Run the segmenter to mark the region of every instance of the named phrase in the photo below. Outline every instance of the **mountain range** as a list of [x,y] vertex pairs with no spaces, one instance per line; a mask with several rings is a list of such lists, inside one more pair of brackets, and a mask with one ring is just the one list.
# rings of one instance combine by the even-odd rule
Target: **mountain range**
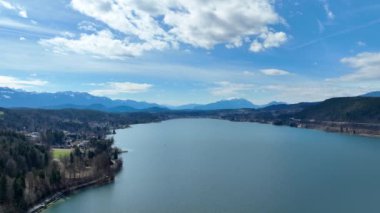
[[132,111],[145,110],[145,109],[161,107],[160,105],[152,103],[129,100],[113,100],[109,98],[95,96],[88,93],[67,91],[63,92],[50,93],[42,92],[42,93],[6,88],[0,88],[0,107],[17,108],[23,107],[28,108],[35,108],[58,109],[67,108],[90,109],[105,111]]
[[154,103],[130,100],[115,100],[105,97],[96,96],[83,92],[74,92],[70,91],[50,93],[44,92],[29,92],[24,90],[1,87],[0,90],[0,107],[13,108],[33,108],[56,109],[63,109],[67,108],[78,109],[87,109],[111,112],[124,112],[147,111],[183,110],[211,110],[230,109],[253,108],[255,109],[285,103],[279,102],[272,102],[265,105],[256,105],[245,99],[234,99],[222,100],[207,104],[190,104],[178,106],[167,106]]
[[[56,109],[64,109],[68,108],[77,109],[86,109],[110,112],[130,112],[145,111],[156,112],[170,110],[210,110],[233,109],[239,109],[246,108],[257,109],[269,107],[281,107],[292,106],[282,102],[273,102],[263,105],[257,105],[245,99],[232,99],[222,100],[206,104],[190,104],[178,106],[169,106],[141,101],[127,100],[115,100],[105,97],[95,96],[85,92],[74,92],[70,91],[50,93],[44,92],[30,92],[23,90],[0,87],[0,107],[11,108],[33,108]],[[380,97],[380,91],[363,94],[362,97]]]

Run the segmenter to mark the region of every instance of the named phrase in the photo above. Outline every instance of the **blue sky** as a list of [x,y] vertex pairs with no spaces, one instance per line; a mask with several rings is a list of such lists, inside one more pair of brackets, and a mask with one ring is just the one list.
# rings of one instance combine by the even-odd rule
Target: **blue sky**
[[317,101],[336,96],[352,96],[380,89],[380,2],[373,0],[303,0],[298,1],[282,0],[212,0],[206,1],[164,0],[160,1],[134,0],[57,0],[20,1],[0,0],[0,85],[30,91],[81,91],[112,98],[142,100],[173,105],[189,103],[205,103],[227,98],[245,98],[260,105],[271,101],[283,101],[291,103],[303,101]]

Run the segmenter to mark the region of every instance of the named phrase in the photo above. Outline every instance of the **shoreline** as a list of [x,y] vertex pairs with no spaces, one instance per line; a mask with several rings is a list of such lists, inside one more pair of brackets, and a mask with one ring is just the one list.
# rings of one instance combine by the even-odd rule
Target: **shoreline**
[[[56,202],[63,198],[71,195],[76,192],[93,187],[101,186],[106,184],[113,183],[115,178],[115,175],[112,176],[104,176],[101,178],[93,180],[74,186],[67,188],[54,193],[30,208],[27,212],[30,213],[39,213],[48,208]],[[302,125],[306,123],[299,123],[302,124],[296,126],[286,123],[280,125],[276,124],[272,121],[233,120],[233,119],[213,117],[182,117],[184,118],[178,117],[179,118],[164,119],[160,121],[151,122],[145,123],[137,123],[142,124],[159,123],[165,121],[180,119],[211,119],[228,121],[233,122],[241,122],[252,123],[265,124],[275,126],[281,126],[295,128],[303,129],[307,129],[321,131],[328,133],[339,133],[343,135],[357,136],[375,138],[380,138],[380,133],[377,134],[354,133],[346,131],[338,131],[334,129],[328,128],[332,126],[324,125],[320,125],[323,123],[314,123],[318,125]],[[120,150],[120,154],[129,152],[127,150]],[[120,129],[125,129],[136,124],[132,124],[125,128],[117,128]],[[121,168],[114,172],[114,174],[120,171]],[[355,124],[353,123],[343,123],[346,124]],[[378,123],[373,125],[379,125]]]
[[29,213],[39,213],[46,209],[57,201],[74,193],[88,188],[105,185],[105,184],[109,184],[114,182],[116,174],[122,169],[123,163],[124,162],[120,161],[115,168],[112,169],[112,173],[108,175],[103,175],[102,177],[95,179],[83,180],[85,181],[75,184],[76,185],[66,187],[61,189],[42,199],[32,206],[26,211]]
[[[216,117],[211,116],[209,117],[206,116],[202,117],[197,116],[195,117],[181,117],[166,119],[161,120],[160,122],[178,119],[209,119],[224,120],[234,122],[244,122],[251,123],[266,124],[276,126],[284,126],[293,128],[317,130],[330,133],[339,133],[344,135],[359,136],[375,138],[380,138],[380,128],[380,124],[366,124],[358,123],[342,122],[320,121],[315,122],[311,123],[310,122],[288,123],[276,124],[276,121],[270,120],[244,120]],[[352,125],[350,126],[359,125],[365,125],[373,127],[378,126],[379,130],[370,130],[370,128],[351,128],[343,125]],[[138,123],[141,124],[150,124],[148,123]],[[158,123],[156,122],[149,122],[152,123]],[[342,125],[343,129],[340,128]],[[134,123],[130,125],[135,125]]]
[[[294,128],[305,129],[309,129],[321,131],[329,133],[339,133],[343,135],[359,136],[363,137],[380,138],[380,131],[378,134],[362,133],[357,130],[367,130],[365,129],[350,129],[351,131],[339,131],[335,128],[331,128],[332,126],[321,124],[324,122],[317,122],[312,125],[306,125],[311,123],[300,122],[298,125],[293,125],[288,123],[278,124],[272,121],[237,120],[225,118],[215,117],[209,117],[182,117],[175,118],[165,119],[158,121],[151,122],[145,123],[137,123],[139,124],[143,124],[158,123],[164,121],[168,121],[178,119],[209,119],[224,120],[232,122],[244,122],[251,123],[266,124],[276,126],[284,126]],[[71,188],[61,190],[46,198],[32,207],[26,212],[30,213],[39,213],[57,201],[77,191],[96,186],[100,186],[114,182],[114,177],[104,176],[104,177],[74,186],[70,187]],[[127,150],[120,150],[120,154],[129,152]],[[125,129],[136,124],[131,124],[126,127],[117,129]],[[342,124],[354,125],[355,123],[346,122]],[[380,124],[372,124],[376,126]],[[114,172],[116,174],[119,170]]]
[[[380,124],[372,123],[366,123],[368,124],[361,123],[339,122],[326,121],[322,121],[308,122],[303,121],[295,123],[289,122],[280,123],[276,123],[276,121],[270,120],[253,120],[235,119],[216,117],[194,117],[197,118],[207,118],[219,120],[227,120],[233,122],[244,122],[251,123],[266,124],[276,126],[284,126],[293,128],[306,129],[310,129],[333,133],[339,133],[344,135],[359,136],[375,138],[380,138]],[[355,128],[351,126],[366,126],[371,128]],[[376,130],[370,129],[376,126]],[[191,117],[186,117],[183,119],[190,118],[191,120]]]
[[[277,125],[272,122],[264,122],[264,125],[265,124],[267,124],[275,126],[284,126],[294,128],[302,129],[306,129],[317,130],[329,133],[338,133],[343,135],[358,136],[376,138],[380,138],[380,132],[378,133],[370,134],[372,133],[355,133],[351,131],[342,131],[335,129],[330,126],[317,125],[315,126],[310,126],[302,124],[299,126],[294,126],[290,124],[287,124]],[[249,121],[247,122],[258,123],[263,123],[261,122],[253,121]],[[354,129],[354,131],[357,131],[364,130],[366,129]],[[231,121],[234,122],[245,122],[243,121]]]
[[87,182],[74,186],[67,188],[68,189],[63,189],[59,191],[54,193],[53,195],[49,196],[42,201],[31,207],[27,212],[30,213],[39,213],[46,209],[57,201],[74,193],[77,191],[96,186],[99,186],[107,184],[114,182],[114,177],[108,176],[104,176],[104,177]]

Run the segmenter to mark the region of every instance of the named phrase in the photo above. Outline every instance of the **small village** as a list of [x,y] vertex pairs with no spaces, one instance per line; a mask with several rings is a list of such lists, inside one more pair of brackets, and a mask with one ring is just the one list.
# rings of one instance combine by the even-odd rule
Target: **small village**
[[[90,140],[89,139],[94,138],[96,138],[96,136],[92,136],[88,139],[83,139],[81,138],[85,138],[83,136],[76,133],[74,133],[66,131],[62,131],[63,133],[63,138],[62,143],[58,144],[51,144],[52,149],[53,148],[62,148],[69,149],[77,146],[80,147],[85,147]],[[23,133],[30,142],[39,143],[41,143],[42,139],[41,133],[39,132],[25,132],[27,133]]]

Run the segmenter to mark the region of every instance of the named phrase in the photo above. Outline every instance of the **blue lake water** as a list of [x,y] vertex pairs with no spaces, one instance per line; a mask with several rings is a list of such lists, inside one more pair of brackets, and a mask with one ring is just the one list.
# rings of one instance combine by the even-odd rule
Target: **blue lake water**
[[84,190],[58,202],[44,212],[54,213],[75,212],[108,213],[116,212],[149,213],[237,212],[293,213],[298,212],[307,213],[320,212],[380,212],[380,139],[347,135],[311,130],[252,123],[244,123],[207,119],[179,119],[158,123],[134,125],[130,128],[117,131],[114,137],[116,145],[130,152],[123,154],[124,166],[113,184]]

